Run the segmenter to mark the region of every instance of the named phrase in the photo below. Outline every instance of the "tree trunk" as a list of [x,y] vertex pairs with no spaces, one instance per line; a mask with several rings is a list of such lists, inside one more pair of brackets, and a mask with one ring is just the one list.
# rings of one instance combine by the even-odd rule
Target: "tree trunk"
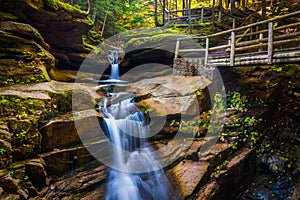
[[163,11],[163,20],[162,25],[164,26],[165,25],[165,21],[166,15],[165,16],[166,11],[165,13],[166,7],[166,0],[163,0],[163,9],[162,7]]
[[86,12],[87,16],[90,12],[91,8],[91,4],[90,0],[87,0],[87,6],[86,4],[87,8]]
[[215,0],[213,0],[212,3],[212,22],[214,22],[214,17],[215,13],[214,12],[215,4],[216,4]]
[[191,16],[190,3],[191,1],[190,0],[186,0],[186,5],[188,12],[187,10],[188,20],[188,32],[192,31],[191,30]]
[[236,12],[235,1],[236,0],[230,0],[230,13],[233,14]]
[[225,8],[228,9],[229,8],[230,0],[226,0],[225,4]]
[[267,18],[266,13],[266,0],[261,0],[262,14],[261,18],[262,16],[262,20],[266,19]]
[[222,2],[223,4],[222,0],[219,0],[218,3],[218,7],[220,10],[223,9]]
[[[182,10],[184,10],[186,8],[185,1],[186,0],[182,0]],[[187,12],[183,11],[182,12],[182,16],[185,16],[185,13]]]
[[245,10],[246,6],[246,0],[241,0],[242,8],[242,10]]
[[155,25],[158,26],[159,26],[158,18],[157,13],[158,6],[157,1],[158,0],[154,0],[154,15]]

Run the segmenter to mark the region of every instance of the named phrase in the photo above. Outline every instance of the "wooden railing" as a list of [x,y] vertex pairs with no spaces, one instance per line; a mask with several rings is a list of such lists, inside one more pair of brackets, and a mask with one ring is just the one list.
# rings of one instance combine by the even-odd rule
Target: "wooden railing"
[[[275,63],[300,62],[300,11],[295,12],[273,18],[244,26],[221,32],[206,36],[192,37],[179,38],[176,43],[175,54],[175,59],[187,56],[183,56],[180,54],[193,53],[199,53],[199,57],[196,59],[201,59],[204,66],[210,65],[217,66],[234,66],[258,64],[271,64]],[[199,42],[205,48],[180,48],[181,44],[186,40],[192,40]],[[228,42],[221,44],[215,41],[224,41],[224,38],[228,38]]]
[[220,19],[221,12],[216,12],[218,11],[214,8],[203,7],[201,8],[186,9],[178,10],[174,10],[168,11],[170,10],[165,10],[165,14],[166,18],[165,20],[166,24],[171,23],[188,23],[189,19],[190,21],[194,21],[196,20],[202,23],[210,21],[212,21],[215,19]]

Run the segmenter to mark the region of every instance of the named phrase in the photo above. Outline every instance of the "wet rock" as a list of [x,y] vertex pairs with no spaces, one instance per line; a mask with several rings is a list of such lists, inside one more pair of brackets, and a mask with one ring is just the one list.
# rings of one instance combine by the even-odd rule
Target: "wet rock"
[[275,177],[272,175],[268,174],[264,174],[259,177],[255,179],[255,183],[253,183],[252,188],[245,193],[242,198],[244,200],[255,200],[259,199],[263,200],[268,199],[281,200],[292,199],[294,198],[291,198],[293,191],[294,183],[291,178],[292,177],[285,177],[281,176]]
[[266,165],[268,167],[269,171],[273,173],[277,173],[281,172],[284,168],[284,163],[282,159],[278,156],[274,154],[272,155],[267,154],[263,155],[261,160],[262,164]]

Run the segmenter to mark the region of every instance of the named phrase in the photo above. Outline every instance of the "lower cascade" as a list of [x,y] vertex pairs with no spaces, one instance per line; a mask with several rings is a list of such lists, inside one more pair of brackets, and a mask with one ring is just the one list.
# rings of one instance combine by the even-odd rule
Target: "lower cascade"
[[109,98],[105,98],[103,107],[100,108],[100,112],[107,117],[104,118],[105,131],[109,138],[112,144],[112,163],[109,170],[107,191],[105,199],[108,200],[164,200],[170,199],[169,194],[169,188],[168,182],[161,165],[154,153],[154,149],[147,141],[147,137],[150,131],[144,113],[138,110],[133,101],[133,99],[124,100],[109,107],[106,106]]

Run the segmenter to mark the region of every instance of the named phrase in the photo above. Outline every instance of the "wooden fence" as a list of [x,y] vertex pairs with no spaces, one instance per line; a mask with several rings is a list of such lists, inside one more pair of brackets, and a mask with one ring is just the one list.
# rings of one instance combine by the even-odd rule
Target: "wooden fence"
[[214,21],[216,19],[221,20],[221,12],[217,11],[217,9],[213,8],[204,7],[200,8],[187,9],[179,10],[170,10],[172,11],[165,10],[165,14],[166,18],[165,21],[166,23],[164,24],[175,23],[188,23],[192,21],[198,21],[202,23],[210,21]]
[[[295,12],[244,26],[221,32],[206,36],[192,37],[179,38],[176,43],[175,56],[175,60],[183,56],[180,55],[187,53],[199,53],[199,57],[194,59],[201,59],[204,66],[236,66],[262,64],[284,63],[299,62],[300,60],[300,11]],[[181,48],[181,44],[186,40],[191,40],[191,39],[200,44],[202,44],[203,48],[189,49],[191,48]],[[220,45],[220,41],[224,41],[224,39],[229,41]]]

